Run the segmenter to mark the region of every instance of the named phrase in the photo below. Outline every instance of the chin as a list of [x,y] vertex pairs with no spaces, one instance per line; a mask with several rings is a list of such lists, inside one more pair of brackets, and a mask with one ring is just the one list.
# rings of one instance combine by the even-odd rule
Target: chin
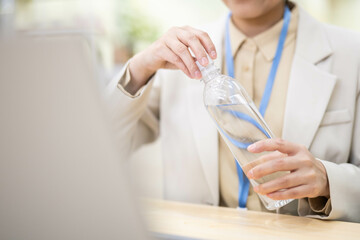
[[283,0],[223,0],[223,1],[233,14],[235,16],[245,19],[257,18],[265,14],[271,10],[273,8],[279,4],[280,4],[285,1]]

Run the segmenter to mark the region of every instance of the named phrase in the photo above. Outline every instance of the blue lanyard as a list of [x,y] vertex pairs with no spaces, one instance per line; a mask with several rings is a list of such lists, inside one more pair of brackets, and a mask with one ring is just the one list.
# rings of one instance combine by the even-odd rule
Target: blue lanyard
[[[259,109],[260,115],[264,116],[266,109],[268,105],[271,94],[277,71],[280,61],[285,41],[287,34],[291,16],[291,13],[288,7],[286,5],[283,19],[284,21],[281,31],[279,41],[277,47],[276,52],[268,78],[260,105]],[[238,204],[240,208],[245,208],[247,200],[249,189],[249,181],[243,172],[239,164],[235,159],[238,177],[239,179],[239,193]],[[235,77],[234,70],[234,62],[231,49],[230,35],[229,30],[229,25],[231,18],[231,12],[230,12],[226,23],[225,42],[225,55],[227,71],[229,76],[233,78]],[[248,147],[244,145],[237,147],[244,148]],[[237,116],[242,118],[247,116]],[[240,114],[236,112],[235,115]],[[248,121],[252,122],[251,119]]]

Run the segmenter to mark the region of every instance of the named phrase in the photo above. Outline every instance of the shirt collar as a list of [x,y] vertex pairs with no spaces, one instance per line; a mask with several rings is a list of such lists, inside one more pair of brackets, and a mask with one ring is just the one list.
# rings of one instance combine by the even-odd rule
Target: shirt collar
[[[275,56],[277,46],[279,38],[280,33],[283,25],[283,19],[269,29],[259,34],[252,38],[256,45],[267,61],[272,61]],[[231,20],[229,26],[232,55],[234,56],[241,47],[244,42],[249,38],[239,30],[238,30]],[[285,47],[290,42],[295,39],[298,23],[298,9],[296,4],[291,11],[291,18],[287,35],[285,42]]]
[[232,54],[232,56],[235,56],[236,53],[241,46],[243,42],[247,39],[246,35],[243,34],[234,24],[232,20],[230,20],[229,25],[230,42]]

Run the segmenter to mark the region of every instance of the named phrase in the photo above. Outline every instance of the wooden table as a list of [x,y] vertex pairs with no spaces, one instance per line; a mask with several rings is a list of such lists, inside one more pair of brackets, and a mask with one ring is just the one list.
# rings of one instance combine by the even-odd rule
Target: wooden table
[[221,207],[216,207],[175,202],[159,200],[146,200],[144,215],[148,222],[148,228],[151,233],[161,239],[244,239],[248,240],[255,239],[261,239],[265,240],[272,239],[294,239],[309,240],[313,239],[320,240],[329,240],[333,239],[340,240],[360,239],[360,224],[336,221],[327,221],[301,217],[261,212],[240,210]]

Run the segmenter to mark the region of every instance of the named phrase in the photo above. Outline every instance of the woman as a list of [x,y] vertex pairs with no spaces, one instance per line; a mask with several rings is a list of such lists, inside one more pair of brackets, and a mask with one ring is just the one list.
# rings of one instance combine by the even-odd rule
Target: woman
[[[190,27],[175,27],[146,49],[135,56],[129,61],[120,75],[109,87],[109,95],[119,138],[126,139],[127,146],[123,149],[130,152],[142,144],[154,140],[161,131],[164,167],[164,194],[166,199],[233,207],[240,206],[255,210],[265,210],[254,191],[274,199],[299,199],[280,209],[280,212],[303,216],[360,222],[360,184],[350,184],[360,182],[360,111],[359,107],[360,69],[360,38],[358,34],[321,23],[315,20],[295,4],[281,0],[223,0],[233,14],[201,30]],[[249,147],[250,152],[277,151],[263,156],[263,163],[246,171],[246,177],[256,179],[277,171],[291,171],[287,175],[250,189],[244,202],[239,200],[239,177],[233,157],[217,132],[203,105],[202,97],[203,83],[193,79],[201,79],[201,74],[194,60],[206,66],[208,62],[206,54],[213,58],[226,74],[234,67],[234,76],[245,88],[259,107],[270,71],[275,61],[279,61],[269,102],[264,116],[270,127],[278,138],[259,142]],[[280,56],[276,53],[281,37],[285,41]],[[191,56],[189,49],[194,53],[196,60]],[[284,17],[289,8],[289,18]],[[177,71],[159,69],[179,69]]]

